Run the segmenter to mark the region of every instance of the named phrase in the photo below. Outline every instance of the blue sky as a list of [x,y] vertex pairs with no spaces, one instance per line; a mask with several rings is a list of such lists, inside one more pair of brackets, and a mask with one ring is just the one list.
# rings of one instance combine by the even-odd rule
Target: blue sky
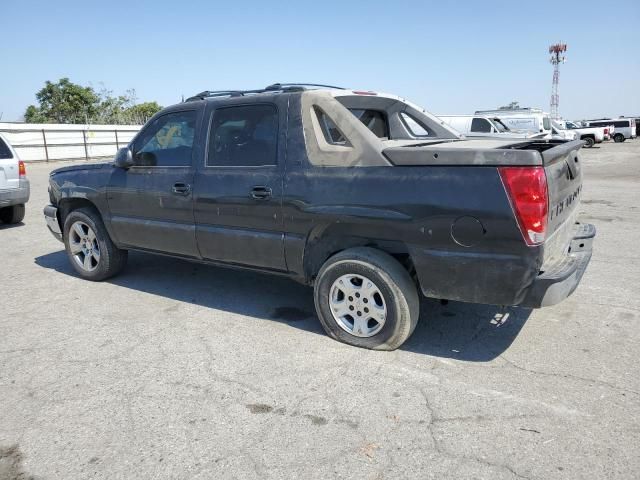
[[640,115],[640,1],[508,1],[413,2],[401,1],[296,1],[292,2],[238,1],[73,1],[21,1],[2,1],[2,36],[0,60],[5,67],[0,75],[0,110],[3,122],[18,120],[46,81],[67,77],[80,84],[104,85],[118,94],[134,87],[140,101],[155,100],[165,106],[204,89],[258,88],[274,82],[308,81],[390,92],[406,97],[436,114],[470,113],[477,109],[495,108],[516,99],[522,105],[549,108],[552,71],[547,52],[548,45],[562,40],[569,46],[567,63],[560,68],[560,112],[566,119],[612,115]]

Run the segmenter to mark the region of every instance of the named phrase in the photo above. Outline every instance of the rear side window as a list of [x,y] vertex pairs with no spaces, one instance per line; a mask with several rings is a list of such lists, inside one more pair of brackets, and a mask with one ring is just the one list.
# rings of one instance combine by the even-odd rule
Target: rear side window
[[409,114],[405,112],[401,112],[399,116],[407,129],[412,136],[417,137],[426,137],[435,136],[435,132],[434,132],[421,122]]
[[622,128],[627,127],[627,129],[630,125],[628,120],[624,120],[626,121],[618,121],[612,122],[615,128],[616,127]]
[[334,122],[323,110],[316,106],[315,105],[314,109],[323,134],[326,142],[333,145],[340,145],[344,146],[348,144],[347,139]]
[[355,116],[373,133],[379,138],[385,139],[389,139],[389,128],[387,119],[385,113],[380,111],[368,109],[349,109],[351,113]]
[[487,119],[475,117],[472,121],[471,128],[471,132],[475,132],[490,133],[491,131],[491,124]]
[[0,159],[9,159],[13,158],[12,152],[11,151],[8,147],[7,145],[1,137],[0,140]]
[[278,114],[274,105],[264,104],[227,107],[218,109],[214,112],[209,139],[209,148],[207,160],[207,166],[270,166],[277,164]]
[[140,166],[155,166],[159,167],[176,166],[190,166],[192,162],[192,150],[195,130],[196,116],[195,110],[169,113],[161,116],[148,125],[134,144],[134,164]]

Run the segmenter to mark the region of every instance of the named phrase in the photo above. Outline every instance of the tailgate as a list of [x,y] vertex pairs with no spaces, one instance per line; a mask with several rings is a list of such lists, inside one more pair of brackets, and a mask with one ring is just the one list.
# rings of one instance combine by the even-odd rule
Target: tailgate
[[547,233],[544,249],[544,261],[546,262],[566,255],[575,229],[582,186],[582,169],[581,160],[578,153],[583,143],[582,141],[573,141],[556,146],[541,153],[543,160],[548,185],[549,207]]

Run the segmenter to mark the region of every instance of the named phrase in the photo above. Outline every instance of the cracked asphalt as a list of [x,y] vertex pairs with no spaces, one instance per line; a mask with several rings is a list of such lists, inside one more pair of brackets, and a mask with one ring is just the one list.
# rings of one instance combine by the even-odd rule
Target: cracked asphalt
[[0,229],[0,479],[169,478],[209,479],[213,478],[488,479],[631,479],[640,477],[640,252],[640,139],[583,151],[585,178],[581,218],[598,226],[593,258],[578,290],[561,305],[536,311],[423,300],[420,324],[407,344],[396,352],[372,352],[339,344],[324,335],[314,313],[311,290],[286,279],[222,269],[144,254],[132,254],[125,273],[103,284],[83,281],[74,275],[60,244],[48,233],[41,212],[47,201],[47,172],[61,164],[27,165],[33,191],[24,224]]

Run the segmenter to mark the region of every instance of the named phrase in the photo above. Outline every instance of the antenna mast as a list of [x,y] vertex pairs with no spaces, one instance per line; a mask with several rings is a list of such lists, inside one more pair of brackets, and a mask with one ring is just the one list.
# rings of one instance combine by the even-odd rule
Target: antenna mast
[[566,62],[566,58],[564,54],[567,50],[567,44],[557,43],[549,47],[550,62],[554,67],[551,98],[550,105],[551,112],[550,113],[552,118],[556,120],[560,120],[559,109],[559,95],[558,91],[559,83],[559,65]]

